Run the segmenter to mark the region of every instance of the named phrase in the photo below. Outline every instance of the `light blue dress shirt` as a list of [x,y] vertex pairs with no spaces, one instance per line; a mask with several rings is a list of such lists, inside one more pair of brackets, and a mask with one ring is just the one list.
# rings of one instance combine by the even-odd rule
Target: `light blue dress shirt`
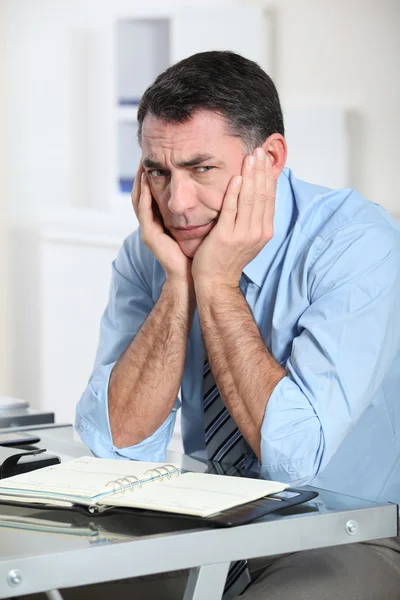
[[[306,483],[365,498],[400,502],[400,228],[380,206],[370,203],[352,189],[334,191],[300,181],[286,168],[279,177],[273,238],[244,270],[241,287],[266,346],[286,371],[286,376],[278,383],[268,401],[261,431],[261,464],[253,460],[266,477],[298,485]],[[82,439],[97,456],[162,461],[173,430],[176,412],[181,403],[183,444],[186,452],[205,458],[205,445],[202,400],[202,378],[204,351],[197,312],[191,330],[181,388],[181,396],[168,418],[152,436],[135,446],[119,449],[113,445],[109,423],[107,397],[109,377],[115,362],[130,343],[157,301],[165,279],[164,271],[142,242],[139,229],[126,239],[113,265],[109,302],[102,319],[100,341],[93,373],[77,408],[76,427]]]

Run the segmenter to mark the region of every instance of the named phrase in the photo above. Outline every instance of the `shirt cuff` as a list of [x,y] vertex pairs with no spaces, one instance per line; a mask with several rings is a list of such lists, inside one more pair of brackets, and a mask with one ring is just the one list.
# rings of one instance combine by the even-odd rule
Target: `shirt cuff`
[[109,420],[108,405],[108,388],[110,376],[115,363],[98,367],[77,406],[75,427],[82,440],[96,456],[103,458],[126,458],[136,460],[159,462],[165,461],[166,450],[172,434],[175,422],[176,410],[179,406],[179,401],[161,426],[150,436],[138,444],[119,449],[113,444]]
[[296,485],[306,485],[316,476],[321,462],[323,438],[320,421],[312,405],[293,380],[286,376],[280,380],[274,389],[267,403],[261,430],[261,473],[269,479],[280,481]]

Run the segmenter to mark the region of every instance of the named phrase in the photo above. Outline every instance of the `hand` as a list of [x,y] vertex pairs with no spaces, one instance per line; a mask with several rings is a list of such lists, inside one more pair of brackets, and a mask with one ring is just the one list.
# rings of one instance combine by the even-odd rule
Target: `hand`
[[163,267],[166,273],[168,280],[183,281],[192,285],[191,266],[191,261],[184,255],[176,241],[166,233],[160,213],[156,214],[153,204],[155,202],[152,196],[147,176],[141,163],[140,165],[135,180],[131,195],[133,207],[141,229],[142,240]]
[[252,155],[246,156],[241,175],[232,178],[227,188],[217,224],[197,250],[193,259],[192,268],[192,274],[195,284],[219,285],[224,284],[237,287],[239,283],[243,269],[260,251],[273,236],[273,223],[276,189],[276,183],[273,175],[271,161],[262,148],[257,148]]

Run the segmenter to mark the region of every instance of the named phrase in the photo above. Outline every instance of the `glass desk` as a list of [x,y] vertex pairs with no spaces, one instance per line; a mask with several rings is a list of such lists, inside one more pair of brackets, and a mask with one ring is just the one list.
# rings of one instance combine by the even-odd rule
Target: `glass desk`
[[[224,529],[203,527],[186,518],[152,517],[122,514],[90,516],[67,510],[42,510],[0,505],[0,599],[56,589],[182,569],[190,569],[184,600],[215,600],[221,598],[227,572],[231,561],[375,539],[397,535],[398,511],[396,504],[380,504],[319,489],[319,496],[309,503],[274,513],[246,525]],[[31,429],[42,439],[39,445],[65,459],[91,454],[89,450],[82,444],[71,426]],[[183,469],[206,470],[205,464],[190,457],[169,453],[168,461],[180,463]]]

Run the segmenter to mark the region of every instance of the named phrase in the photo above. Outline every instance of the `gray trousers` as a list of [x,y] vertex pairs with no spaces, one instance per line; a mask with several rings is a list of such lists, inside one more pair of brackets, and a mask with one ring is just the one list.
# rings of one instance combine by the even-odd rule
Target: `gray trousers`
[[[400,536],[393,538],[313,550],[253,560],[249,563],[253,582],[240,599],[248,600],[400,600]],[[175,572],[88,586],[60,590],[65,600],[107,600],[111,598],[125,600],[178,600],[183,598],[188,573],[184,570]],[[44,594],[23,597],[27,600],[44,600]]]

